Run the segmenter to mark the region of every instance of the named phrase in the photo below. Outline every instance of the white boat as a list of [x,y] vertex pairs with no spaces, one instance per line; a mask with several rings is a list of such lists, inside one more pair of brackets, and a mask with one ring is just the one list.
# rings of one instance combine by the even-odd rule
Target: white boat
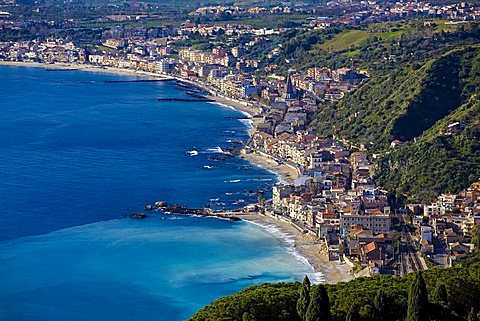
[[197,156],[198,155],[198,151],[194,150],[190,150],[192,151],[187,151],[186,154],[191,157],[193,156]]

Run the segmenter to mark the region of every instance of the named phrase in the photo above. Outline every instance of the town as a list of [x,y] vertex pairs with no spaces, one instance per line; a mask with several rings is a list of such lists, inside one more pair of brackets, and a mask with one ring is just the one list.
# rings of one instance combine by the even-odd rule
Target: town
[[[298,174],[294,182],[273,185],[272,199],[247,206],[246,211],[253,210],[286,222],[322,243],[330,260],[349,265],[354,276],[382,274],[402,275],[434,266],[449,267],[454,265],[458,256],[473,250],[472,231],[480,225],[480,181],[458,194],[442,194],[431,204],[397,204],[388,193],[373,182],[374,156],[365,145],[357,146],[351,142],[337,137],[319,137],[309,125],[309,119],[321,105],[338,101],[370,80],[369,72],[355,68],[354,64],[332,68],[320,65],[302,70],[289,69],[284,75],[273,61],[284,49],[280,43],[263,59],[253,58],[247,54],[254,48],[270,41],[272,37],[289,31],[289,27],[257,27],[240,23],[202,23],[200,19],[225,15],[233,17],[272,15],[315,14],[315,10],[300,7],[244,8],[237,6],[201,7],[189,13],[189,18],[179,26],[167,25],[160,28],[137,27],[121,25],[108,28],[102,32],[101,41],[93,50],[84,44],[77,44],[67,37],[0,42],[0,61],[41,63],[50,68],[60,64],[73,68],[87,66],[100,70],[110,68],[125,70],[186,82],[214,97],[218,97],[246,107],[255,126],[242,154],[257,154],[294,169]],[[353,25],[384,21],[393,21],[412,14],[445,17],[453,24],[480,19],[480,10],[464,3],[453,5],[436,6],[418,2],[404,2],[390,3],[362,2],[352,6],[350,12],[340,17],[313,17],[305,19],[304,27],[311,30],[331,28],[340,25]],[[209,49],[190,46],[188,42],[197,37],[220,37],[227,38],[224,43],[215,44]],[[146,15],[129,16],[112,15],[99,18],[100,22],[147,21],[153,17]],[[1,28],[14,29],[34,23],[9,19],[9,12],[1,12]],[[444,134],[455,135],[466,127],[459,122],[449,124]],[[399,140],[392,140],[391,150],[404,144]],[[339,7],[340,3],[332,2],[330,8]],[[69,27],[74,27],[78,22],[68,21]],[[248,41],[240,41],[245,36]]]

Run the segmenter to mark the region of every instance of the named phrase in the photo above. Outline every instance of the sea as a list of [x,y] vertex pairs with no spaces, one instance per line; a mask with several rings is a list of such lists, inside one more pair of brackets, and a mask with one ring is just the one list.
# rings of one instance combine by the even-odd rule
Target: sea
[[279,177],[238,157],[225,156],[225,150],[248,140],[248,120],[240,119],[243,114],[220,103],[159,101],[158,98],[192,98],[175,81],[145,82],[143,77],[96,72],[10,66],[0,66],[0,320],[153,320],[178,321],[186,319],[202,307],[218,298],[259,283],[301,280],[305,274],[318,282],[323,279],[294,249],[291,237],[273,226],[261,226],[247,222],[149,212],[147,219],[131,219],[128,214],[145,212],[144,206],[159,200],[191,207],[202,207],[208,204],[218,209],[236,208],[257,198],[256,191],[263,190],[268,198]]

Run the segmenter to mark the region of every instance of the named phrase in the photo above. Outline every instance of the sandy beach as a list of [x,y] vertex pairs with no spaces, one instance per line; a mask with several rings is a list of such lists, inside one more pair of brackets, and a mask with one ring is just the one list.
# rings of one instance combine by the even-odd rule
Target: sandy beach
[[293,184],[296,179],[297,179],[299,175],[297,170],[287,165],[283,164],[279,164],[274,160],[256,153],[250,153],[246,154],[242,154],[240,157],[258,166],[273,172],[279,176],[280,181],[286,184]]
[[294,241],[294,249],[310,263],[316,272],[321,272],[324,276],[325,282],[330,284],[351,281],[354,277],[349,272],[351,268],[347,265],[338,261],[329,261],[326,251],[322,247],[322,243],[317,239],[310,235],[304,234],[288,223],[278,219],[257,213],[240,213],[236,215],[243,219],[263,226],[274,225],[276,226],[284,232],[292,236]]
[[[251,118],[252,117],[256,115],[259,115],[261,111],[260,110],[259,108],[248,105],[248,107],[244,102],[237,100],[233,99],[229,99],[214,95],[209,95],[208,98],[212,99],[219,103],[229,106],[233,107],[235,109],[243,112],[249,114]],[[253,117],[252,120],[254,120]]]

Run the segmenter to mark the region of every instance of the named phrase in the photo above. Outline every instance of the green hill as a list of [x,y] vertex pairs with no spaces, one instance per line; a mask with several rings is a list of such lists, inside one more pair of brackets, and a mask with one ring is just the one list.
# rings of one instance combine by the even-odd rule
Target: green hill
[[[354,93],[345,97],[339,102],[323,107],[314,119],[312,123],[320,135],[334,136],[357,143],[366,143],[375,152],[381,155],[377,164],[376,177],[378,183],[389,190],[413,196],[417,199],[427,201],[442,192],[458,192],[480,177],[480,151],[479,146],[480,134],[480,105],[478,99],[480,92],[480,46],[462,43],[455,48],[438,52],[424,61],[413,62],[403,61],[396,63],[393,68],[382,73],[375,72],[370,81],[362,86]],[[468,126],[464,132],[449,136],[444,135],[448,125],[454,122],[460,122]],[[392,151],[389,144],[394,140],[406,142],[405,146]],[[363,62],[367,65],[373,65],[372,61]]]
[[479,68],[480,47],[474,46],[468,46],[461,49],[456,49],[436,58],[432,59],[418,69],[414,66],[401,67],[383,75],[375,76],[352,95],[348,95],[338,103],[328,106],[318,113],[314,123],[320,133],[325,134],[334,134],[340,137],[360,142],[372,142],[384,147],[396,139],[407,141],[419,136],[438,121],[447,116],[472,98],[478,89],[477,82],[480,81]]
[[[265,284],[247,288],[231,296],[224,297],[203,308],[188,320],[193,321],[215,321],[219,320],[242,321],[301,321],[296,312],[296,305],[299,295],[299,283],[279,284]],[[369,278],[360,278],[347,283],[341,283],[326,286],[330,303],[332,316],[334,321],[345,321],[347,314],[352,308],[359,312],[361,321],[376,320],[377,310],[374,299],[381,288],[385,294],[381,316],[381,320],[405,320],[407,309],[407,303],[408,291],[410,284],[414,278],[414,273],[403,277],[381,276]],[[429,300],[431,320],[446,321],[467,320],[467,316],[472,307],[476,311],[480,311],[480,303],[477,298],[480,293],[480,264],[476,263],[466,267],[458,267],[447,269],[433,269],[423,272],[429,295]],[[446,290],[446,298],[438,295],[438,289],[444,286]]]
[[[440,121],[423,135],[418,140],[381,157],[377,163],[375,179],[380,185],[399,194],[415,195],[416,200],[429,201],[441,192],[456,193],[480,178],[480,104],[476,97],[472,101],[463,105],[454,112]],[[444,131],[448,124],[459,121],[469,126],[462,133],[451,135],[445,135]]]

